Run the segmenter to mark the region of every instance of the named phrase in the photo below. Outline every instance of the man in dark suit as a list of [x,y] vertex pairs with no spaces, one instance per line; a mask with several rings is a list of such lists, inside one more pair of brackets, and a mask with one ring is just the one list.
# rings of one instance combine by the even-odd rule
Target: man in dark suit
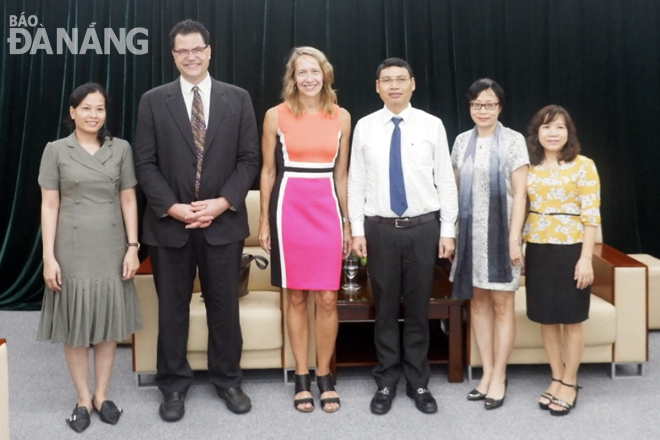
[[139,183],[147,198],[147,208],[144,215],[143,241],[149,245],[159,303],[159,326],[156,382],[164,397],[160,410],[162,420],[177,421],[183,417],[186,393],[194,378],[186,356],[189,327],[189,306],[195,277],[198,269],[205,302],[209,332],[208,365],[210,379],[229,409],[238,414],[251,410],[250,398],[241,390],[240,361],[242,346],[238,301],[238,275],[244,240],[249,234],[245,199],[259,169],[259,147],[256,123],[250,95],[243,89],[212,79],[208,72],[211,51],[209,32],[200,22],[185,20],[174,26],[170,34],[173,58],[181,75],[177,80],[146,92],[140,100],[135,148],[135,162]]

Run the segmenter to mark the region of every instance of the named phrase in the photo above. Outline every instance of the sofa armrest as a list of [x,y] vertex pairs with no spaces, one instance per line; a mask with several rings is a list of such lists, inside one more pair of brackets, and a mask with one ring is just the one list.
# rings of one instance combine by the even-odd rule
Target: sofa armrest
[[157,345],[158,329],[158,302],[153,275],[135,275],[135,284],[141,311],[143,325],[142,329],[134,333],[133,338],[133,372],[156,372],[156,366]]
[[9,392],[8,369],[7,347],[5,339],[0,339],[0,440],[9,440]]
[[646,266],[625,254],[605,244],[596,244],[594,248],[593,266],[595,277],[591,292],[615,306],[617,318],[616,340],[613,350],[613,363],[638,363],[648,361],[647,302],[646,294],[647,290],[646,285],[647,281]]

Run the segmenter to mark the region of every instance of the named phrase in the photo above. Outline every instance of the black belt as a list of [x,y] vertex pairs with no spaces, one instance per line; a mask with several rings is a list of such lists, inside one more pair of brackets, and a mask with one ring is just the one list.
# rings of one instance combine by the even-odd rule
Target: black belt
[[529,212],[535,214],[544,216],[547,215],[563,215],[580,217],[580,214],[566,213],[542,213],[530,210]]
[[383,224],[391,225],[397,228],[408,228],[423,224],[437,219],[438,211],[432,212],[413,217],[404,217],[392,218],[376,216],[366,216],[366,219],[372,221]]

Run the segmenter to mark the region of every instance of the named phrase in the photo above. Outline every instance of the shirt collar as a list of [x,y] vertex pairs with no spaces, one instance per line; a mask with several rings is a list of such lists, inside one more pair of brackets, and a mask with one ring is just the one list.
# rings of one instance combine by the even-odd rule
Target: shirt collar
[[[211,78],[207,71],[207,75],[204,80],[197,85],[202,95],[210,96],[211,86]],[[180,82],[182,90],[184,95],[188,95],[192,93],[192,89],[195,85],[191,83],[186,80],[180,75]]]
[[404,121],[408,121],[410,117],[412,111],[412,107],[411,104],[407,104],[409,105],[402,111],[397,115],[396,115],[389,110],[385,105],[383,108],[383,122],[386,123],[390,121],[394,116],[398,116],[404,120]]

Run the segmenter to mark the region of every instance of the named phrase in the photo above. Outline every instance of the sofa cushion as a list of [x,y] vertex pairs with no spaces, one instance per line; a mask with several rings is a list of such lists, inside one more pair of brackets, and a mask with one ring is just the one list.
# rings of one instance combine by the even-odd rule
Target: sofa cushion
[[[585,338],[585,346],[591,346],[607,344],[613,344],[616,340],[616,308],[611,304],[592,294],[590,302],[589,319],[584,322]],[[516,336],[514,344],[514,348],[532,348],[543,347],[543,341],[539,324],[529,320],[526,315],[526,295],[525,288],[521,287],[516,293],[515,302],[516,326]]]
[[[282,347],[282,314],[280,308],[280,297],[279,292],[269,291],[250,291],[250,294],[239,299],[240,322],[243,340],[243,351],[277,349]],[[208,329],[206,319],[206,309],[199,293],[194,293],[191,301],[190,310],[190,330],[187,348],[189,352],[206,352],[208,343]]]

